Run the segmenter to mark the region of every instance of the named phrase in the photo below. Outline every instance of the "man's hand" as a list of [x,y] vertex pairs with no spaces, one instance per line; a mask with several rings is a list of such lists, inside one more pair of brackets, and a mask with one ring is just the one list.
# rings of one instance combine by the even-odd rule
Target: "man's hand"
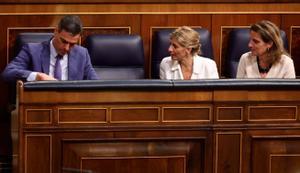
[[53,77],[48,75],[44,73],[37,73],[36,80],[36,81],[51,80],[58,80],[54,78]]

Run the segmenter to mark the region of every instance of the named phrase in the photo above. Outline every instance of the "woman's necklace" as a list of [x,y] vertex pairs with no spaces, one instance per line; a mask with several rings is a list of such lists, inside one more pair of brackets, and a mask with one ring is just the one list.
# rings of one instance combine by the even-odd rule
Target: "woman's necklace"
[[259,62],[259,58],[257,56],[257,61],[258,69],[260,73],[268,73],[270,69],[272,66],[272,64],[271,64],[267,67],[261,67]]

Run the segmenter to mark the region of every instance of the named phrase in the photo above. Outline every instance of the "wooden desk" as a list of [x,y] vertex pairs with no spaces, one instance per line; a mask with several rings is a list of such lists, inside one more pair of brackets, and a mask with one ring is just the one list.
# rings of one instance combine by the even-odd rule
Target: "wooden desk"
[[228,173],[283,173],[294,173],[300,170],[300,120],[299,116],[300,96],[300,80],[227,80],[182,81],[139,80],[135,81],[78,81],[19,83],[18,90],[19,136],[19,172],[25,173],[40,172],[66,172],[129,173]]

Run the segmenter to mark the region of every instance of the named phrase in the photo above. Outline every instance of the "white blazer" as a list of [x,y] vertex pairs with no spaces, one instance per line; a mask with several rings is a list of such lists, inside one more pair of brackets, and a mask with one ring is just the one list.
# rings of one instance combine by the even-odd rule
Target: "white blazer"
[[[256,56],[251,55],[251,52],[246,52],[248,53],[243,54],[240,59],[237,71],[237,78],[261,78],[258,67],[257,60]],[[280,60],[275,65],[274,63],[266,76],[266,78],[295,78],[295,72],[293,60],[289,57],[285,55],[282,55]]]
[[[216,64],[213,60],[196,55],[193,58],[193,72],[191,76],[191,79],[217,79],[219,78]],[[160,79],[175,79],[175,80],[179,79],[184,80],[181,68],[177,60],[172,60],[171,56],[163,58],[163,59],[160,64]]]

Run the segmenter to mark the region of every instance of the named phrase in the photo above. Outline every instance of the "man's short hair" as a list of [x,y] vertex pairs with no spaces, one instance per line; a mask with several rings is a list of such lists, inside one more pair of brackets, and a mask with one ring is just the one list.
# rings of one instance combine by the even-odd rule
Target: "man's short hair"
[[66,15],[68,16],[64,16],[60,21],[58,25],[58,31],[61,32],[63,30],[67,32],[72,34],[74,36],[80,34],[82,31],[82,23],[79,17],[80,16],[72,15]]

